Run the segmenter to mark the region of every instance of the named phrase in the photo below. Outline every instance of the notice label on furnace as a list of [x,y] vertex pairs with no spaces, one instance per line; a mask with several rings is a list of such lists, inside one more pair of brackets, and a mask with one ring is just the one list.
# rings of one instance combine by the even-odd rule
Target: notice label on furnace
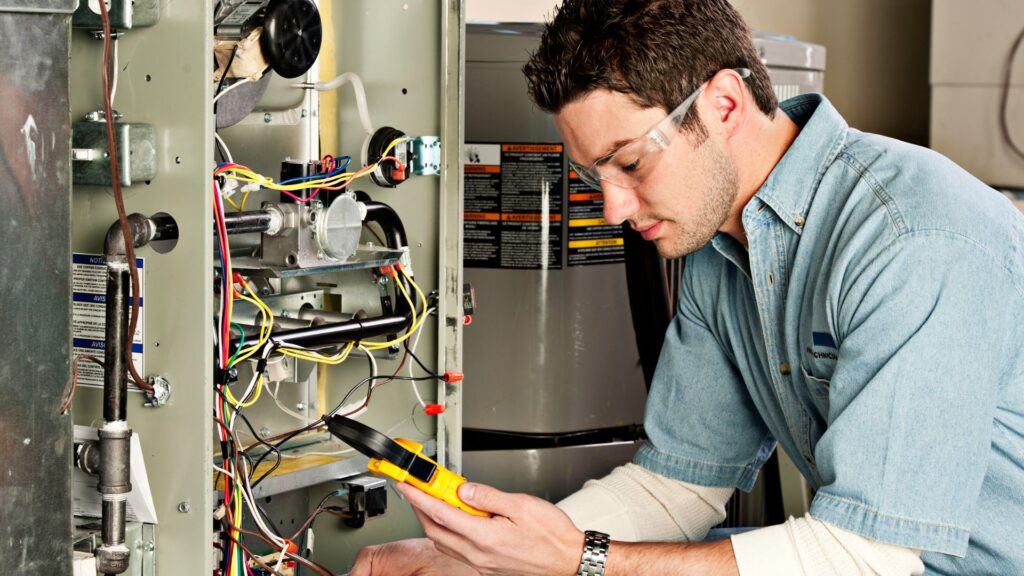
[[[73,291],[73,302],[72,313],[73,355],[91,355],[103,360],[105,351],[106,297],[107,268],[104,256],[74,253],[72,261]],[[140,283],[140,301],[139,318],[132,343],[132,355],[136,368],[143,375],[144,281],[144,259],[136,258]],[[80,361],[78,365],[78,386],[103,387],[103,369],[89,361]],[[130,386],[129,391],[140,391],[136,387]]]
[[570,171],[568,187],[568,266],[575,266],[624,262],[624,245],[622,225],[609,225],[603,216],[603,196],[601,192],[593,189],[583,182],[574,171]]
[[562,267],[563,215],[563,144],[493,144],[467,143],[465,147],[464,244],[464,263],[465,267],[494,268],[556,269]]

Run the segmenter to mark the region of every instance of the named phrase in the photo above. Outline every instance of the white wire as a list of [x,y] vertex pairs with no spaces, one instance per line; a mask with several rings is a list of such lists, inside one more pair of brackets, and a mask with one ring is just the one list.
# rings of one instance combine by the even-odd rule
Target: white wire
[[358,112],[361,125],[367,134],[374,134],[367,107],[365,89],[361,79],[357,74],[350,72],[346,72],[328,82],[318,82],[314,84],[314,89],[318,91],[328,91],[340,88],[346,83],[351,82],[355,93]]
[[227,146],[224,141],[217,132],[214,132],[215,139],[217,143],[223,152],[227,161],[228,162],[233,164],[234,162],[233,158]]
[[359,343],[358,347],[368,358],[370,362],[371,366],[370,382],[371,384],[376,381],[376,377],[378,376],[378,366],[376,362],[375,358],[370,350],[363,345]]
[[249,483],[249,477],[248,462],[244,459],[242,459],[244,470],[240,471],[243,479],[241,492],[245,501],[248,504],[254,520],[260,527],[267,538],[274,542],[279,546],[283,547],[287,545],[283,539],[275,535],[273,531],[269,529],[263,520],[262,516],[254,503],[255,499],[251,493],[251,487]]
[[284,404],[280,402],[278,395],[280,385],[280,381],[276,381],[273,392],[271,392],[269,386],[266,387],[266,391],[273,399],[278,408],[287,415],[299,420],[305,424],[311,423],[314,419],[303,415],[293,411],[284,406]]
[[[425,320],[423,320],[413,339],[410,350],[411,354],[415,355],[416,349],[418,345],[420,337],[426,324]],[[422,397],[418,388],[416,380],[410,380],[409,382],[421,407],[425,408],[427,404]],[[410,362],[408,368],[409,378],[415,378],[413,370],[415,362]],[[434,308],[430,308],[424,313],[427,317],[436,309]]]
[[[371,351],[361,344],[357,347],[369,358],[371,366],[370,377],[368,385],[368,394],[372,389],[377,379],[378,375],[378,367],[375,359]],[[348,405],[338,408],[334,413],[346,413],[364,403],[365,399],[361,399],[353,402]],[[348,414],[347,417],[355,419],[364,414],[368,411],[369,405],[360,408],[352,414]]]
[[234,478],[234,474],[226,470],[215,465],[213,465],[214,470],[229,477]]
[[215,103],[221,98],[228,93],[238,87],[248,83],[253,82],[253,80],[249,78],[244,78],[237,81],[229,86],[225,88],[219,93],[214,96],[213,101]]
[[[241,398],[238,400],[238,404],[245,404],[253,393],[258,385],[259,380],[261,373],[254,368],[252,378]],[[272,343],[268,341],[263,350],[261,357],[262,361],[268,358],[274,347]],[[232,418],[229,426],[229,430],[234,431],[234,427],[237,420],[236,418]],[[261,384],[266,387],[267,383]]]

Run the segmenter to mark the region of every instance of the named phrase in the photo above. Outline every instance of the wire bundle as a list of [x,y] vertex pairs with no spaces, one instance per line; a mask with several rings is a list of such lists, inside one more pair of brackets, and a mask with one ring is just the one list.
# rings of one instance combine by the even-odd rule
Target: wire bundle
[[[273,523],[259,507],[252,489],[281,465],[281,447],[297,435],[321,428],[324,420],[313,420],[284,408],[274,391],[267,391],[281,410],[305,423],[300,428],[264,441],[241,412],[259,400],[265,386],[264,369],[269,358],[274,353],[300,360],[332,366],[345,362],[357,347],[369,361],[370,375],[351,388],[327,416],[339,413],[354,417],[366,412],[374,388],[396,379],[411,381],[444,379],[428,370],[428,377],[397,376],[405,361],[389,376],[379,376],[372,352],[406,343],[406,355],[411,355],[407,340],[417,343],[430,310],[424,292],[400,264],[382,269],[410,308],[411,324],[403,334],[383,342],[348,342],[332,354],[276,341],[272,337],[273,313],[245,278],[233,271],[224,214],[224,199],[218,178],[213,179],[213,212],[220,262],[220,313],[217,323],[217,362],[219,376],[216,386],[214,418],[218,429],[223,467],[215,468],[223,478],[224,549],[222,572],[227,576],[249,575],[249,561],[276,575],[287,558],[320,573],[330,573],[295,552],[294,538],[285,538],[275,532]],[[351,158],[323,158],[324,173],[318,176],[301,177],[277,183],[238,164],[220,164],[213,175],[233,178],[283,192],[313,189],[313,195],[300,201],[309,201],[322,189],[341,189],[356,178],[369,174],[380,162],[351,173],[346,172]],[[258,309],[259,331],[248,338],[242,326],[232,323],[233,304],[237,297]],[[280,553],[277,565],[273,567],[261,564],[242,542],[242,535],[255,536]],[[229,387],[231,369],[246,360],[256,360],[252,378],[239,397]],[[236,437],[235,424],[241,420],[265,451],[254,462],[248,453],[255,445],[244,448]],[[258,529],[258,534],[240,528],[246,507]],[[349,399],[365,385],[366,397],[349,404]],[[264,471],[260,466],[271,453],[277,460]],[[241,336],[232,350],[232,325]],[[328,510],[319,505],[306,524],[318,514]],[[381,161],[399,161],[393,157],[385,157]],[[418,310],[412,292],[422,306]]]
[[[327,156],[331,161],[331,171],[319,175],[295,178],[276,183],[273,178],[258,173],[243,165],[231,162],[219,164],[214,172],[214,176],[220,176],[251,184],[255,184],[263,188],[279,192],[299,203],[309,202],[316,198],[321,190],[339,191],[344,189],[353,181],[371,174],[383,162],[393,162],[401,169],[406,168],[399,158],[389,155],[396,145],[409,139],[407,138],[397,138],[390,143],[380,159],[353,172],[347,171],[351,158],[347,156],[341,156],[345,161],[340,166],[334,167],[335,158]],[[229,199],[229,202],[241,211],[247,198],[248,192],[239,206]],[[314,190],[309,196],[303,197],[294,193],[306,190]]]

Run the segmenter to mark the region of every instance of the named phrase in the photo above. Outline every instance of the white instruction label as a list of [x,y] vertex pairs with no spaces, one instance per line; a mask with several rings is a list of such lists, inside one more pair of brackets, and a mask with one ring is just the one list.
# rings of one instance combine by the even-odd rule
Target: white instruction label
[[[85,354],[96,356],[102,361],[104,355],[105,343],[106,290],[107,270],[105,258],[101,255],[74,253],[72,259],[73,291],[72,295],[73,301],[72,313],[73,325],[73,357]],[[132,342],[132,356],[135,365],[140,374],[144,374],[143,360],[144,308],[144,258],[136,258],[140,284],[140,290],[138,322]],[[96,364],[86,361],[78,361],[78,385],[97,387],[103,387],[103,370]],[[129,391],[140,391],[137,387],[130,386]]]

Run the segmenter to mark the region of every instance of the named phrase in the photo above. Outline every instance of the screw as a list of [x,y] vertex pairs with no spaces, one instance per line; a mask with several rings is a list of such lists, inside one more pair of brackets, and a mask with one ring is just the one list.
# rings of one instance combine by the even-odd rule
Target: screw
[[301,410],[305,410],[306,406],[305,404],[300,402],[296,404],[296,410],[303,411]]
[[259,429],[259,435],[264,438],[269,436],[271,432],[269,428],[265,426],[264,426]]
[[268,112],[264,114],[264,123],[268,123],[272,122],[273,117],[272,113]]
[[302,109],[301,112],[301,116],[302,118],[306,118],[308,116],[308,112],[306,109]]
[[187,501],[183,501],[179,503],[178,507],[178,511],[181,513],[189,513],[191,508],[189,502]]
[[150,541],[140,542],[136,546],[141,550],[147,552],[151,552],[155,550],[155,544]]

